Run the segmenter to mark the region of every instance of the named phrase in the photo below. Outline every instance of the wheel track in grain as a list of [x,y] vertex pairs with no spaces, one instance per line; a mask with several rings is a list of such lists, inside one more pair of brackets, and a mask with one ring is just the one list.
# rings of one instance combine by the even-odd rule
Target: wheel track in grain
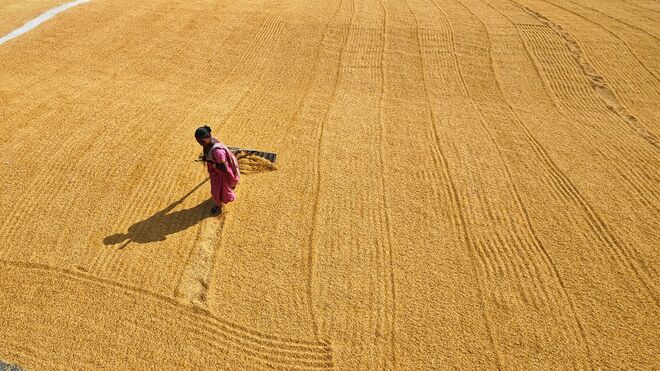
[[[1,265],[34,272],[67,282],[107,288],[120,295],[129,297],[156,300],[166,307],[175,311],[185,317],[176,319],[164,315],[158,323],[169,324],[176,326],[184,325],[199,334],[201,339],[212,345],[222,343],[247,355],[255,361],[260,362],[267,366],[280,368],[329,369],[333,367],[331,349],[326,342],[289,339],[271,335],[240,326],[206,313],[193,310],[170,297],[139,288],[130,286],[113,281],[68,270],[34,263],[0,260]],[[187,321],[182,324],[181,320]]]

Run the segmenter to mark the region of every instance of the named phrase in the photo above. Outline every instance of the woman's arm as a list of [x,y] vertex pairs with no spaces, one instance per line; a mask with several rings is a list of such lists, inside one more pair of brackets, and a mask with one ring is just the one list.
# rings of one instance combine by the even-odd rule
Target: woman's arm
[[224,172],[227,172],[227,169],[226,162],[215,162],[213,166],[217,169]]
[[223,172],[227,172],[228,171],[226,161],[226,155],[222,149],[216,148],[213,153],[214,167],[219,170]]

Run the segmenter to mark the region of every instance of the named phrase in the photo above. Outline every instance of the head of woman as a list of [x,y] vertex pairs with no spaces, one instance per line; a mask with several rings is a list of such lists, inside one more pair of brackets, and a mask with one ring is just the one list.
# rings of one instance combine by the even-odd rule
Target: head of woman
[[208,126],[203,126],[198,128],[197,128],[195,132],[195,138],[197,141],[201,146],[206,147],[213,144],[211,133],[211,128]]

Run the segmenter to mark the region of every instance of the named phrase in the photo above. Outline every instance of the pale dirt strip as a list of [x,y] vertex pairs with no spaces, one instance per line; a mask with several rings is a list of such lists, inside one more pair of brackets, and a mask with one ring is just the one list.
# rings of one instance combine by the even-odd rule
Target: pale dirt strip
[[7,371],[21,371],[23,370],[20,366],[11,364],[4,363],[4,362],[0,360],[0,370]]
[[78,5],[88,2],[90,0],[78,0],[69,2],[48,10],[36,17],[30,20],[18,28],[13,30],[4,36],[0,37],[0,45],[5,43],[30,31],[60,13]]
[[[640,0],[614,1],[600,8],[595,0],[382,0],[210,2],[198,0],[149,2],[97,1],[72,9],[0,48],[0,215],[0,325],[9,329],[0,340],[0,359],[30,368],[148,368],[156,360],[182,368],[420,369],[473,368],[658,368],[658,247],[660,225],[657,139],[660,96],[654,2]],[[279,170],[244,176],[238,198],[221,218],[210,219],[205,169],[191,162],[198,150],[191,133],[201,123],[210,124],[225,143],[277,152]],[[39,138],[38,156],[28,144]]]
[[67,2],[66,0],[0,0],[0,38],[47,10]]

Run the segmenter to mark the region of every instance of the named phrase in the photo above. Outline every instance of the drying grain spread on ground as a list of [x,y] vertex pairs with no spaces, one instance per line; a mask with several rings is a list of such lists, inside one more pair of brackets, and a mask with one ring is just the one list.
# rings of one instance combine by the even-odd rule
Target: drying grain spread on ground
[[[164,1],[93,0],[75,4],[0,46],[0,362],[16,369],[342,369],[660,369],[659,265],[660,227],[660,3],[653,0],[348,0]],[[277,153],[277,166],[251,153],[237,153],[243,172],[235,200],[218,216],[212,216],[206,165],[194,162],[200,151],[192,132],[200,125],[212,125],[214,134],[228,145]],[[0,38],[67,1],[0,0]]]

